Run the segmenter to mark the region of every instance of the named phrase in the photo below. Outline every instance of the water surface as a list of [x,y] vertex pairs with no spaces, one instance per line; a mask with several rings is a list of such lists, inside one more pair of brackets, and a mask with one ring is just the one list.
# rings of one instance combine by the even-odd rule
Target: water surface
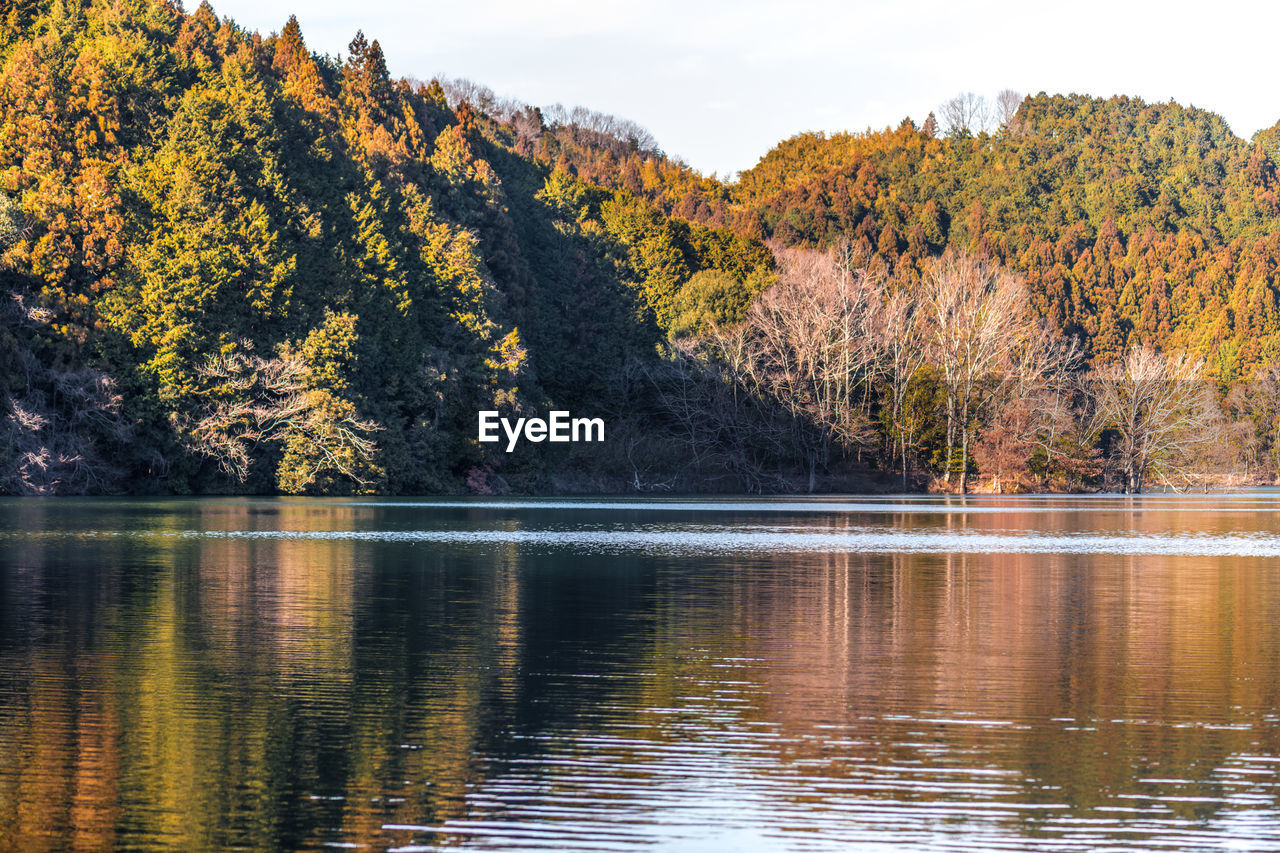
[[1280,850],[1280,495],[682,501],[478,501],[332,500],[0,501],[0,849],[505,850]]

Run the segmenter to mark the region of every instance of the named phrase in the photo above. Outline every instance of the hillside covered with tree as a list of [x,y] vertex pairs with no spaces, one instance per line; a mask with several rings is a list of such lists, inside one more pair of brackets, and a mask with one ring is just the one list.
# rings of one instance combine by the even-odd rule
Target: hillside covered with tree
[[[997,487],[1140,488],[1144,482],[1190,483],[1210,469],[1264,479],[1276,477],[1280,267],[1279,125],[1246,143],[1211,112],[1126,98],[1001,94],[995,120],[969,95],[921,123],[859,134],[804,134],[781,143],[732,183],[706,177],[662,153],[641,125],[589,111],[513,103],[468,80],[392,80],[379,44],[358,33],[341,59],[312,53],[294,19],[270,36],[244,31],[203,3],[190,13],[165,0],[25,0],[0,22],[0,493],[402,493],[641,489],[966,488],[975,476]],[[605,447],[505,451],[475,441],[478,410],[534,415],[557,407],[608,421]]]
[[1260,132],[1252,143],[1236,137],[1216,114],[1171,103],[1151,104],[1125,97],[1050,96],[1043,94],[1019,100],[995,129],[973,132],[964,123],[942,128],[932,114],[919,126],[907,119],[896,129],[840,134],[806,133],[781,142],[733,184],[710,186],[688,170],[639,163],[586,165],[594,180],[631,189],[666,210],[788,246],[826,248],[848,238],[892,266],[907,266],[918,277],[926,260],[954,244],[993,257],[1026,277],[1039,314],[1086,344],[1091,357],[1109,364],[1134,344],[1192,349],[1208,358],[1215,373],[1230,382],[1277,355],[1277,264],[1280,259],[1280,193],[1274,157],[1280,152],[1280,126]]
[[0,47],[0,222],[5,321],[0,333],[0,383],[6,399],[0,490],[15,492],[146,491],[426,492],[458,489],[487,459],[474,437],[477,409],[544,410],[550,403],[586,414],[607,413],[628,360],[653,356],[683,286],[712,274],[743,293],[764,286],[774,262],[761,243],[669,216],[626,191],[600,188],[520,154],[528,139],[465,104],[451,110],[440,86],[391,80],[378,43],[357,35],[343,61],[312,55],[293,19],[269,39],[239,29],[203,4],[189,15],[166,1],[72,2],[11,6]]

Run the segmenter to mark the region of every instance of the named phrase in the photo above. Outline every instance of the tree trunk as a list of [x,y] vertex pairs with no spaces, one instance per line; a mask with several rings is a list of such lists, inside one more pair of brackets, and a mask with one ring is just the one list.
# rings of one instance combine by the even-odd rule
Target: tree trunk
[[902,487],[904,494],[907,490],[908,486],[907,459],[906,454],[907,452],[906,447],[905,436],[901,442],[902,481]]
[[962,440],[960,464],[960,476],[959,485],[961,494],[967,494],[967,465],[969,438],[968,397],[962,402],[962,421],[960,427]]
[[1127,486],[1126,491],[1130,494],[1140,494],[1142,491],[1142,477],[1137,465],[1132,462],[1128,465],[1127,476]]
[[950,487],[954,452],[954,398],[948,393],[947,406],[946,451],[944,463],[945,484]]

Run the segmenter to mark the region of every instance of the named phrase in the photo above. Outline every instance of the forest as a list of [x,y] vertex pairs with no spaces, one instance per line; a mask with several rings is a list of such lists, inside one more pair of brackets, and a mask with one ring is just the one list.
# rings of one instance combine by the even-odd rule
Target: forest
[[[309,50],[295,18],[270,35],[246,31],[204,3],[190,13],[170,0],[19,0],[0,13],[0,494],[333,494],[1121,490],[1274,483],[1280,475],[1280,124],[1243,141],[1213,112],[1119,96],[960,94],[923,119],[875,132],[796,135],[732,180],[704,176],[662,150],[643,125],[586,108],[519,104],[467,79],[392,79],[379,43],[358,32],[339,58]],[[553,408],[607,423],[604,444],[504,447],[477,441],[477,412],[541,416]]]

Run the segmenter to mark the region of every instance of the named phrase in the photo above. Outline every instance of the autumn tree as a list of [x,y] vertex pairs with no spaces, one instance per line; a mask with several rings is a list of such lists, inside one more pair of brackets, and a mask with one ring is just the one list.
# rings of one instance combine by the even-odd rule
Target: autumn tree
[[[1126,97],[959,95],[935,115],[875,132],[795,135],[729,183],[667,156],[641,124],[587,109],[523,105],[470,81],[393,79],[378,41],[357,33],[343,61],[310,51],[294,18],[272,37],[244,31],[203,2],[188,14],[173,2],[21,2],[0,11],[0,278],[23,302],[25,319],[0,326],[0,377],[5,459],[90,461],[30,467],[19,489],[358,491],[432,492],[461,488],[472,470],[492,471],[519,489],[545,483],[547,470],[492,454],[473,440],[477,408],[623,411],[633,399],[618,388],[642,387],[629,428],[645,447],[752,490],[849,470],[908,473],[927,459],[966,489],[971,464],[1004,486],[1027,480],[1074,488],[1096,485],[1102,448],[1120,460],[1120,428],[1104,424],[1102,401],[1067,367],[1046,367],[1042,356],[1070,339],[1095,368],[1121,370],[1135,347],[1205,355],[1204,373],[1230,395],[1236,445],[1265,473],[1276,446],[1264,371],[1280,351],[1280,183],[1275,127],[1246,142],[1208,111]],[[989,281],[970,299],[938,271],[965,251],[988,259],[986,278],[1021,277],[1025,299]],[[217,410],[254,413],[257,433],[192,429]],[[248,459],[247,479],[215,470],[200,446],[221,436],[223,455]],[[981,305],[1002,300],[1009,327],[1002,339]],[[1134,477],[1178,479],[1168,461],[1138,466]],[[359,421],[379,430],[341,432]]]

